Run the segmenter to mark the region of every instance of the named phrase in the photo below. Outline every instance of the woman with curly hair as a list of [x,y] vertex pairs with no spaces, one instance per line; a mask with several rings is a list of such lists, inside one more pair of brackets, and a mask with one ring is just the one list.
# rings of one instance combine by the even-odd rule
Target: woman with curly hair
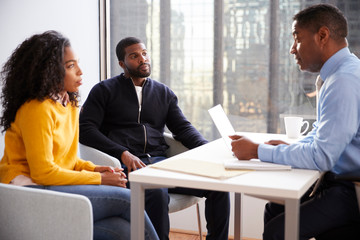
[[[94,239],[130,239],[130,191],[124,187],[127,181],[122,169],[95,165],[91,162],[82,160],[77,156],[79,127],[78,91],[82,81],[82,72],[78,64],[78,60],[71,47],[69,40],[56,31],[49,31],[34,35],[19,45],[5,64],[1,73],[2,87],[1,99],[3,108],[3,113],[0,119],[0,123],[5,132],[5,146],[4,155],[0,163],[0,182],[5,183],[69,193],[79,194],[88,197],[93,206],[94,230]],[[159,239],[150,221],[146,215],[145,230],[146,239]]]

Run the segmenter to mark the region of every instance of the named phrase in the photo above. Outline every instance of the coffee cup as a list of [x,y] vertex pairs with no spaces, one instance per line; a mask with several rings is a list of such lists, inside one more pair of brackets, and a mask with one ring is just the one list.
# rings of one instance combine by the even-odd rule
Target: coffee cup
[[[288,138],[298,138],[302,135],[308,130],[309,126],[309,122],[307,121],[303,121],[303,118],[301,117],[294,116],[290,116],[288,117],[284,117],[285,128],[286,134]],[[306,125],[305,129],[302,132],[301,130],[304,125]]]

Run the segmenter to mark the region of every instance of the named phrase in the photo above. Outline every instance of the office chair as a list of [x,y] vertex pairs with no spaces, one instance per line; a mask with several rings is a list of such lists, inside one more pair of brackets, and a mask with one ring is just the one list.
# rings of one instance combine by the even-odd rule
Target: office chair
[[0,183],[0,239],[7,240],[25,239],[28,240],[46,240],[50,239],[55,240],[73,239],[82,240],[93,240],[93,218],[92,207],[89,199],[82,195],[59,192]]

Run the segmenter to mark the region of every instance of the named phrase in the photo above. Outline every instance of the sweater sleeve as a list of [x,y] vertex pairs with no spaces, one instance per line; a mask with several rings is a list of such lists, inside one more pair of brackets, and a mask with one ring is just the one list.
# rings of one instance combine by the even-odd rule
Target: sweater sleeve
[[29,104],[18,114],[19,120],[18,120],[25,148],[26,156],[30,171],[30,175],[35,183],[43,185],[70,185],[93,184],[101,184],[101,175],[96,172],[91,172],[95,166],[91,163],[86,163],[78,159],[76,152],[77,146],[73,145],[78,143],[73,139],[67,139],[69,131],[77,131],[77,115],[71,117],[73,122],[63,125],[59,121],[63,120],[54,109],[56,104],[49,101],[49,104]]
[[110,96],[111,92],[107,90],[106,85],[99,83],[92,88],[80,112],[80,132],[79,141],[83,144],[92,147],[109,154],[120,160],[123,152],[128,150],[127,148],[115,142],[110,139],[100,130],[102,126],[104,120],[106,107],[107,107],[107,102]]
[[185,146],[190,149],[200,146],[208,142],[197,130],[186,118],[178,105],[178,100],[176,95],[169,89],[171,96],[166,124],[168,128],[172,133],[175,139],[181,142]]
[[79,158],[78,158],[75,165],[74,170],[78,171],[85,170],[93,172],[96,166],[95,164],[90,161],[86,161]]

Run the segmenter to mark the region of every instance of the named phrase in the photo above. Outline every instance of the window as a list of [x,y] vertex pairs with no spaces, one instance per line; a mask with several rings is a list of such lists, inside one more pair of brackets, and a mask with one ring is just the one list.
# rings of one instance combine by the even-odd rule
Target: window
[[128,36],[134,36],[143,40],[151,54],[152,66],[151,78],[167,84],[178,96],[179,104],[185,115],[207,139],[212,140],[220,136],[213,124],[207,110],[217,104],[221,103],[237,131],[250,131],[276,133],[283,132],[283,117],[288,114],[300,115],[313,122],[315,118],[315,97],[311,97],[311,92],[315,91],[316,74],[300,72],[293,58],[288,52],[292,42],[291,27],[293,15],[306,6],[321,2],[329,2],[337,5],[347,16],[349,23],[349,44],[352,52],[360,57],[360,17],[358,13],[360,2],[356,0],[334,0],[330,1],[312,0],[213,0],[110,0],[110,47],[111,77],[121,73],[115,53],[115,47],[119,40]]

